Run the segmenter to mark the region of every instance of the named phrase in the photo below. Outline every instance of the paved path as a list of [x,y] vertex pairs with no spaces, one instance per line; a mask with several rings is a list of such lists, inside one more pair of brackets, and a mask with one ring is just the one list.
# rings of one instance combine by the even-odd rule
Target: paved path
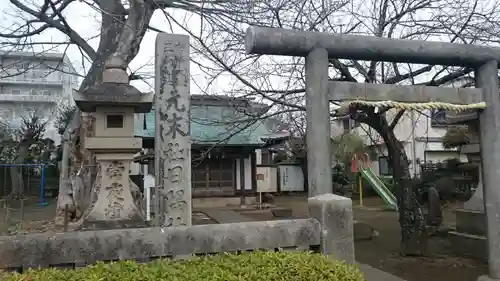
[[405,280],[393,275],[365,264],[358,263],[357,265],[364,274],[367,281],[405,281]]
[[[235,211],[231,210],[227,208],[203,208],[201,211],[211,218],[219,223],[233,223],[237,222],[254,221],[249,217],[245,216]],[[405,280],[365,264],[358,263],[359,268],[364,274],[367,281],[405,281]]]
[[247,222],[254,221],[254,220],[235,211],[231,210],[227,208],[204,208],[199,210],[204,213],[209,217],[215,221],[220,224],[228,223]]

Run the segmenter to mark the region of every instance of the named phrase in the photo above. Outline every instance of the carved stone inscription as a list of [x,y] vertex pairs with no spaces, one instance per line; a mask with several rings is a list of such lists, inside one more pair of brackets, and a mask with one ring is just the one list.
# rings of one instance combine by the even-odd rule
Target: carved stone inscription
[[108,192],[106,200],[107,201],[107,205],[105,209],[105,214],[106,218],[112,220],[117,219],[122,217],[122,213],[124,209],[124,195],[123,197],[124,188],[122,183],[123,181],[123,175],[125,168],[123,163],[119,161],[112,161],[106,169],[106,173],[109,180],[109,184],[105,187]]
[[137,193],[135,191],[136,186],[130,183],[129,170],[133,155],[130,155],[130,159],[122,154],[110,154],[108,158],[103,155],[98,159],[99,171],[94,186],[95,198],[93,198],[91,207],[88,212],[84,217],[82,228],[86,229],[96,227],[95,223],[98,223],[98,227],[108,228],[135,227],[140,227],[144,226],[144,220],[141,212],[133,195]]
[[189,37],[184,35],[158,34],[156,42],[155,104],[156,124],[155,147],[155,174],[157,185],[156,201],[160,217],[158,223],[164,226],[191,226],[191,158],[190,151],[191,147],[189,113],[190,105],[189,94]]

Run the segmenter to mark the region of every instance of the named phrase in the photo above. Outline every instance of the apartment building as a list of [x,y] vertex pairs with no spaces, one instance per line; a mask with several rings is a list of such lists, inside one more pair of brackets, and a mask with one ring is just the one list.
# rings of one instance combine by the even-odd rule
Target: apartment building
[[72,89],[78,86],[78,77],[74,68],[69,60],[65,55],[58,53],[8,52],[0,52],[0,120],[8,122],[14,126],[19,125],[21,118],[35,112],[49,121],[45,136],[52,139],[57,143],[61,142],[58,130],[54,125],[54,121],[58,108],[64,105],[73,103],[72,96]]
[[[442,143],[442,139],[446,132],[446,111],[442,110],[428,110],[421,112],[408,112],[403,115],[395,127],[394,132],[397,139],[402,143],[409,161],[410,172],[415,175],[420,174],[420,163],[425,162],[441,162],[447,159],[456,158],[466,161],[466,157],[460,154],[457,149],[445,149]],[[344,116],[333,121],[332,128],[332,136],[338,136],[349,131],[356,133],[364,140],[365,144],[371,148],[370,158],[372,170],[381,177],[391,177],[387,155],[387,150],[384,141],[375,130],[364,124],[358,124],[348,116]],[[387,114],[388,121],[391,122],[396,114],[396,110],[390,110]]]

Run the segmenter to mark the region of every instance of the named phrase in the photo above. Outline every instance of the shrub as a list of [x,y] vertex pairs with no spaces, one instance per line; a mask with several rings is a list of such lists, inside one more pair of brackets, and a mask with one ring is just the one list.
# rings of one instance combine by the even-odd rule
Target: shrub
[[191,260],[181,262],[164,259],[142,264],[131,261],[123,261],[108,263],[99,263],[95,265],[75,270],[52,269],[29,270],[23,274],[14,273],[5,275],[1,280],[8,281],[95,281],[99,280],[108,281],[147,281],[151,280],[194,281],[200,280],[219,281],[276,281],[280,280],[293,281],[361,281],[365,280],[362,274],[356,267],[332,260],[323,255],[306,252],[272,252],[257,251],[240,255],[232,254],[225,254],[195,258]]

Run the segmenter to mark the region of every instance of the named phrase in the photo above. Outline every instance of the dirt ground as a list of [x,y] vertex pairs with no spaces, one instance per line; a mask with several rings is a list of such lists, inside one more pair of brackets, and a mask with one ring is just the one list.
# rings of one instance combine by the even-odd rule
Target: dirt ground
[[[356,242],[356,260],[400,277],[409,281],[441,281],[445,280],[462,281],[471,281],[488,271],[486,263],[456,256],[451,251],[450,244],[445,237],[432,237],[429,241],[428,256],[420,258],[411,257],[407,258],[399,256],[398,250],[400,238],[396,212],[380,210],[384,203],[379,198],[369,198],[364,200],[364,207],[359,206],[359,202],[353,201],[355,219],[369,224],[377,231],[379,235],[370,240]],[[15,223],[10,222],[10,231],[15,233],[24,232],[36,232],[53,231],[54,227],[52,220],[55,210],[55,202],[51,201],[48,206],[39,206],[35,203],[26,204],[23,227],[24,231],[21,231]],[[293,217],[300,218],[308,217],[307,200],[305,196],[293,196],[289,197],[276,197],[274,205],[290,208],[293,210]],[[245,211],[244,215],[257,220],[267,220],[274,219],[269,212],[251,212]],[[444,224],[454,225],[455,215],[450,207],[444,213]],[[200,214],[193,214],[193,220],[195,224],[205,224],[214,222]],[[0,233],[6,230],[4,222],[5,212],[0,205]],[[11,212],[11,220],[20,220],[20,214],[14,208]]]
[[[371,240],[357,241],[355,245],[356,255],[356,260],[387,272],[409,281],[441,281],[445,280],[462,281],[469,281],[476,280],[478,276],[487,273],[487,263],[456,256],[451,251],[451,246],[446,237],[432,237],[429,241],[428,253],[426,257],[400,257],[399,248],[400,235],[396,212],[382,210],[383,202],[378,198],[369,198],[364,200],[362,208],[356,199],[353,203],[355,220],[368,223],[380,234]],[[306,197],[282,197],[275,199],[275,204],[293,209],[293,217],[302,218],[308,216]],[[444,224],[452,226],[455,222],[455,216],[452,208],[447,208],[444,213]],[[263,213],[252,215],[245,211],[245,215],[261,220],[271,219],[270,214]]]
[[[9,235],[18,234],[48,232],[62,232],[64,231],[63,227],[57,227],[54,223],[54,216],[56,212],[56,203],[55,199],[50,199],[47,201],[48,205],[40,205],[37,198],[33,200],[25,201],[23,208],[24,208],[24,214],[22,215],[19,201],[11,202],[6,217],[6,210],[3,205],[3,202],[0,202],[0,235],[5,235],[7,232]],[[207,224],[213,224],[218,223],[203,213],[194,211],[192,217],[192,221],[194,225]]]

